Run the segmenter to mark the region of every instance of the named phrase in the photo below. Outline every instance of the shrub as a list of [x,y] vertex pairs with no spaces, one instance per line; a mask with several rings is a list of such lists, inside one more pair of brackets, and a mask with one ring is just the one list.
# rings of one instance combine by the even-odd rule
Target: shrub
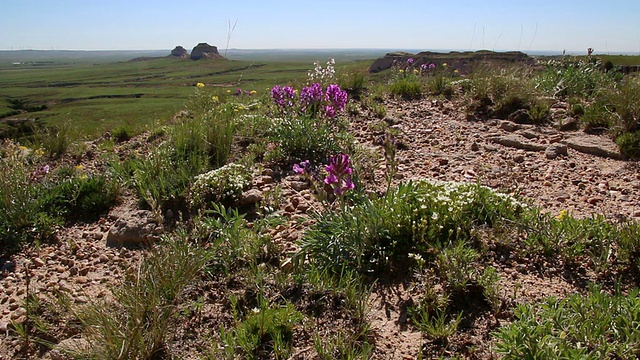
[[186,206],[187,189],[195,176],[204,172],[208,167],[208,157],[200,152],[190,153],[187,158],[178,155],[173,147],[167,144],[163,144],[143,159],[136,158],[130,161],[128,165],[123,170],[131,172],[121,176],[130,178],[129,182],[133,187],[142,203],[155,211],[171,209],[180,210]]
[[343,144],[348,141],[348,134],[342,130],[338,129],[331,123],[304,116],[292,118],[276,119],[272,129],[272,133],[271,138],[278,142],[284,155],[296,160],[309,160],[316,163],[324,162],[330,154],[339,152]]
[[567,97],[574,96],[589,97],[599,90],[605,88],[611,87],[613,79],[611,75],[602,71],[599,62],[594,62],[586,61],[571,57],[565,57],[560,60],[551,60],[545,63],[545,70],[540,74],[536,78],[537,87],[549,95],[556,97]]
[[306,259],[313,265],[339,272],[344,268],[360,271],[394,268],[398,264],[406,265],[407,255],[411,253],[428,257],[431,249],[446,246],[452,242],[469,240],[471,231],[475,226],[482,225],[490,226],[504,218],[513,219],[523,206],[512,198],[494,192],[490,189],[475,184],[446,182],[438,183],[421,181],[406,183],[388,191],[386,195],[377,199],[365,198],[339,212],[329,212],[318,215],[315,223],[303,236],[300,242],[300,250],[297,256],[299,260]]
[[251,184],[252,176],[252,170],[240,164],[231,163],[222,167],[197,176],[190,189],[190,205],[193,207],[200,207],[210,202],[221,202],[229,204],[239,199],[243,191]]
[[627,77],[624,81],[607,94],[606,98],[613,114],[612,118],[613,128],[618,133],[634,132],[640,130],[640,79],[632,77]]
[[580,117],[580,122],[582,125],[584,131],[588,133],[600,133],[609,129],[610,129],[612,122],[612,114],[606,110],[607,105],[602,98],[598,98],[593,102],[586,106],[584,110],[584,114]]
[[112,132],[112,136],[115,142],[119,143],[127,141],[132,138],[131,130],[126,126],[121,126],[117,128],[115,128]]
[[596,288],[586,296],[574,294],[561,301],[551,297],[543,304],[533,304],[519,305],[515,310],[516,321],[501,328],[493,335],[497,338],[496,349],[506,359],[554,359],[565,358],[569,359],[634,358],[638,355],[638,345],[640,337],[637,327],[640,320],[640,299],[638,290],[634,289],[627,295],[617,294],[610,296]]
[[391,83],[390,88],[390,92],[395,95],[401,97],[406,100],[412,100],[421,98],[422,94],[422,85],[415,76],[406,76],[408,77],[403,77]]
[[640,158],[640,131],[633,132],[628,132],[622,134],[616,138],[616,143],[621,153],[625,156],[629,158]]
[[51,214],[60,216],[68,220],[74,218],[92,218],[97,216],[110,208],[116,202],[118,189],[101,176],[75,175],[69,178],[64,178],[55,183],[51,184],[45,186],[43,195],[39,200],[41,208],[45,211]]
[[[36,200],[41,191],[42,187],[39,181],[32,181],[34,172],[30,172],[16,145],[10,144],[5,147],[6,154],[0,161],[3,171],[0,171],[0,242],[2,251],[14,251],[23,241],[45,238],[52,234],[57,221],[53,218],[42,212],[39,204]],[[48,166],[46,171],[42,170],[43,176],[48,170]]]

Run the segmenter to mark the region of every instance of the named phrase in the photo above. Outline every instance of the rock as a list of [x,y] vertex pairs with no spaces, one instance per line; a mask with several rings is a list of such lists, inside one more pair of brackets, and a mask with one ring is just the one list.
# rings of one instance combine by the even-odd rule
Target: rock
[[533,120],[531,116],[527,110],[525,109],[520,109],[515,111],[509,115],[509,120],[510,120],[518,124],[532,124]]
[[545,155],[547,159],[555,159],[560,156],[562,155],[567,156],[568,154],[568,150],[566,145],[559,143],[554,143],[547,147],[545,151]]
[[511,121],[503,120],[499,122],[499,128],[508,132],[514,132],[521,129],[523,127],[522,126]]
[[592,135],[581,135],[566,139],[561,142],[565,144],[569,147],[580,152],[606,158],[621,160],[625,158],[619,151],[615,143],[611,140],[600,136]]
[[491,141],[498,144],[509,147],[531,151],[542,151],[546,149],[546,147],[542,145],[531,142],[523,136],[515,134],[511,134],[513,135],[508,135],[495,137],[488,139]]
[[79,358],[83,358],[89,355],[91,348],[91,344],[86,340],[82,338],[71,338],[63,340],[59,343],[53,347],[53,349],[46,354],[43,358],[49,360],[69,360]]
[[45,262],[41,259],[38,257],[32,259],[32,263],[33,263],[35,267],[40,267],[45,265]]
[[154,243],[162,232],[162,226],[158,224],[152,212],[145,210],[133,210],[135,211],[126,212],[120,215],[113,226],[109,230],[106,241],[108,247],[136,247],[142,245],[148,245]]
[[216,46],[212,46],[206,43],[200,43],[195,47],[193,49],[190,57],[192,60],[209,59],[226,59],[221,55],[220,55]]
[[575,118],[569,117],[565,117],[567,118],[560,119],[555,125],[558,130],[565,131],[574,131],[578,129],[578,122]]
[[179,59],[187,59],[189,58],[189,54],[187,50],[181,46],[176,46],[171,52],[169,56],[169,57]]
[[242,193],[242,194],[238,202],[238,204],[242,206],[251,205],[255,204],[263,200],[263,196],[261,191],[257,189],[251,189]]

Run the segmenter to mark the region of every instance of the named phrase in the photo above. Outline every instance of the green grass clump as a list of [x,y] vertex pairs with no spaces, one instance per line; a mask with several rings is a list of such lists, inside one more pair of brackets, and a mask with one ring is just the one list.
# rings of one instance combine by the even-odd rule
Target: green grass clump
[[410,76],[403,77],[391,83],[389,87],[390,92],[394,95],[402,98],[406,100],[413,100],[418,99],[422,97],[422,85],[418,78],[414,76],[408,75]]
[[168,238],[147,257],[136,271],[128,272],[122,284],[113,290],[113,301],[97,301],[78,311],[77,315],[85,329],[85,337],[90,345],[87,354],[81,354],[90,358],[111,359],[149,359],[170,357],[170,349],[168,345],[170,331],[170,323],[176,312],[176,308],[183,290],[196,276],[208,261],[209,256],[203,248],[192,246],[183,234],[178,233],[174,237]]
[[631,291],[628,295],[618,294],[611,296],[596,288],[589,294],[585,296],[574,294],[563,300],[552,298],[541,304],[533,304],[519,305],[515,311],[516,321],[500,329],[495,334],[496,340],[496,350],[506,359],[592,359],[615,358],[623,359],[636,358],[640,353],[640,333],[636,330],[640,322],[640,297],[637,289]]
[[238,311],[234,308],[236,323],[234,329],[228,331],[221,328],[221,337],[224,347],[220,358],[231,359],[236,359],[238,355],[245,359],[261,359],[265,358],[288,359],[291,354],[294,328],[303,318],[302,314],[298,312],[292,304],[287,304],[283,306],[269,306],[267,301],[263,300],[258,307],[250,310],[242,320]]

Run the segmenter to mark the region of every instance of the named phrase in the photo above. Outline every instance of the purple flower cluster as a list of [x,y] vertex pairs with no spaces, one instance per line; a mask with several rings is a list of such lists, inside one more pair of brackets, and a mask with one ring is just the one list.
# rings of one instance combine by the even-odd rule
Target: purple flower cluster
[[301,175],[309,172],[310,164],[309,160],[305,160],[299,164],[294,164],[293,167],[293,171]]
[[433,63],[431,63],[427,65],[426,63],[422,63],[420,67],[422,71],[426,71],[428,68],[428,70],[432,70],[437,66]]
[[346,105],[348,96],[347,92],[343,90],[336,84],[332,84],[327,87],[325,94],[325,99],[328,103],[324,109],[325,115],[330,118],[332,118],[335,116],[336,112],[344,110]]
[[277,85],[271,89],[271,95],[273,99],[275,104],[279,106],[281,109],[285,109],[289,108],[293,106],[293,100],[295,96],[295,93],[293,88],[289,86],[282,87]]
[[351,178],[352,170],[349,156],[346,154],[339,154],[331,157],[329,164],[324,168],[328,173],[324,180],[324,183],[331,186],[334,194],[339,196],[342,195],[348,191],[355,188],[355,184],[353,183]]
[[[347,92],[343,90],[336,84],[330,84],[323,92],[323,86],[319,83],[315,83],[303,88],[300,94],[301,111],[310,115],[315,116],[321,111],[326,117],[331,118],[335,117],[338,112],[343,111],[346,105],[348,98]],[[272,98],[274,99],[275,104],[284,110],[293,106],[293,101],[295,93],[292,87],[286,87],[274,86],[271,91]]]
[[45,175],[49,173],[50,169],[50,168],[49,164],[45,165],[41,168],[39,168],[33,171],[28,179],[32,182],[39,182]]
[[315,83],[310,86],[303,88],[301,92],[301,101],[304,107],[314,103],[318,103],[322,101],[323,93],[322,85],[319,83]]

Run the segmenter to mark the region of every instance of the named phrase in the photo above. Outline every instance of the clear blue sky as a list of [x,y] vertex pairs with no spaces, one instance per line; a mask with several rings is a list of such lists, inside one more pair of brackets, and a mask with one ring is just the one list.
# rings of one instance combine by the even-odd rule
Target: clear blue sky
[[434,49],[545,50],[585,52],[587,47],[594,47],[597,53],[640,52],[640,0],[478,0],[438,1],[380,0],[360,1],[336,0],[314,1],[305,0],[289,1],[227,0],[221,1],[177,0],[0,0],[0,49],[113,50],[146,50],[169,49],[179,44],[190,50],[199,42],[206,42],[221,49],[226,48],[230,22],[238,22],[229,40],[229,48],[252,49],[291,48],[343,48]]

